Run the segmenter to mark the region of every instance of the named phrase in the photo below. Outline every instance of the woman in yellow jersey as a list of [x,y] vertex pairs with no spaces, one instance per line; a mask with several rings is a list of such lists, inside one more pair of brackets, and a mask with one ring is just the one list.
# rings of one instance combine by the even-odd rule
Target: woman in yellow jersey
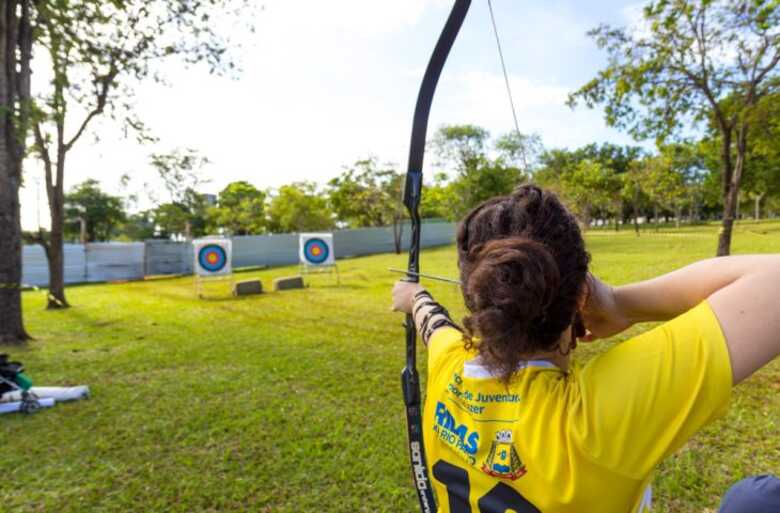
[[[463,295],[468,312],[461,329],[421,285],[399,282],[393,292],[395,309],[412,313],[428,348],[428,381],[424,417],[424,433],[430,473],[441,513],[621,513],[649,511],[651,500],[650,481],[654,468],[706,424],[726,412],[731,388],[780,354],[780,303],[776,300],[780,279],[780,255],[726,257],[699,262],[654,280],[612,288],[588,273],[589,258],[576,220],[552,193],[530,185],[477,206],[458,226],[457,245]],[[780,486],[774,477],[741,485],[727,511],[761,513],[780,510],[776,501]],[[570,358],[577,342],[612,336],[638,322],[669,321],[623,343],[581,365]],[[746,506],[751,498],[771,509]]]

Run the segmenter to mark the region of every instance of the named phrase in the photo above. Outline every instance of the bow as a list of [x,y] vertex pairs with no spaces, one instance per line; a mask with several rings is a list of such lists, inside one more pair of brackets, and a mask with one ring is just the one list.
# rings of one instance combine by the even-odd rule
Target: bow
[[[408,268],[406,280],[415,283],[419,281],[419,264],[421,223],[419,211],[422,189],[422,172],[428,121],[434,94],[442,70],[471,4],[471,0],[456,0],[436,45],[427,67],[417,99],[414,116],[409,159],[403,202],[407,209],[411,220],[411,239]],[[423,439],[420,383],[416,365],[416,329],[413,316],[407,313],[405,325],[406,335],[406,365],[401,376],[402,386],[406,410],[409,451],[415,485],[417,489],[421,512],[426,513],[435,513],[437,509],[428,474]]]

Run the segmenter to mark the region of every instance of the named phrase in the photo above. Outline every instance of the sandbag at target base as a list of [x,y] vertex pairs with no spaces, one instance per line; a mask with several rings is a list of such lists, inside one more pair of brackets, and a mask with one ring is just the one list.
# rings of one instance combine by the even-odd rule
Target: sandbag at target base
[[292,277],[286,277],[278,278],[273,281],[273,287],[274,291],[280,291],[298,289],[303,289],[305,286],[302,276],[294,276]]
[[233,289],[233,295],[237,297],[242,296],[262,294],[263,290],[262,284],[259,280],[253,279],[255,280],[248,280],[240,281],[234,284]]

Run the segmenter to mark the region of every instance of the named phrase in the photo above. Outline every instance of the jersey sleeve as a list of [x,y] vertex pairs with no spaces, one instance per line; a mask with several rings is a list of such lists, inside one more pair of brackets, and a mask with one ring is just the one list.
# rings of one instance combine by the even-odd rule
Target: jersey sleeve
[[618,345],[589,362],[579,374],[579,395],[573,409],[572,432],[592,460],[630,478],[644,479],[664,458],[678,449],[706,424],[725,413],[732,388],[731,364],[727,346],[718,320],[706,301],[688,312],[652,330]]
[[428,343],[428,371],[429,375],[435,375],[447,357],[463,348],[463,333],[459,330],[449,326],[445,326],[434,331],[431,336]]

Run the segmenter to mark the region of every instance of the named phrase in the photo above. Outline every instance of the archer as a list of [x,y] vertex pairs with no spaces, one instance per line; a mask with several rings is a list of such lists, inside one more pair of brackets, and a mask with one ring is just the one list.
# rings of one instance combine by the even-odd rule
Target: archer
[[[650,511],[652,473],[663,460],[683,446],[695,433],[727,411],[732,388],[780,355],[780,307],[775,296],[780,277],[780,255],[735,256],[701,261],[655,279],[613,288],[589,273],[589,257],[577,221],[553,193],[528,184],[511,195],[494,198],[478,206],[461,221],[457,235],[458,261],[464,301],[468,311],[461,329],[420,284],[400,281],[393,290],[393,308],[411,315],[428,351],[428,381],[422,428],[433,484],[441,512],[522,513],[638,513]],[[780,480],[770,475],[743,480],[727,494],[720,513],[767,513],[780,511]],[[665,323],[617,345],[583,365],[571,359],[578,341],[588,342],[618,334],[640,321]]]

